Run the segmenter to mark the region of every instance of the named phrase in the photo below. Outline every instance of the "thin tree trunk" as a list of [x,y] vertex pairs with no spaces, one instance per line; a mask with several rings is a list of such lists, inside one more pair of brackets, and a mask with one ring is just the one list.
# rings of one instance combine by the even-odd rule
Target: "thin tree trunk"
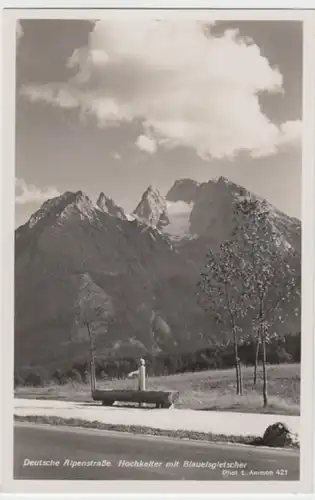
[[236,333],[235,326],[233,326],[233,332],[234,352],[235,359],[236,377],[236,381],[237,385],[236,390],[237,395],[241,394],[240,374],[240,367],[238,355],[238,350],[237,337]]
[[239,368],[237,362],[237,360],[235,364],[236,374],[236,385],[237,383],[236,390],[236,394],[238,395],[240,390],[239,383]]
[[268,399],[267,382],[267,378],[266,359],[266,348],[265,333],[263,330],[262,337],[263,359],[263,403],[264,407],[268,407]]
[[240,360],[238,357],[239,374],[239,394],[242,395],[243,393],[243,387],[242,370]]
[[258,361],[259,357],[260,343],[260,335],[257,335],[256,339],[255,354],[254,374],[253,382],[253,386],[256,387],[257,377]]
[[268,406],[268,399],[267,378],[266,355],[266,325],[264,321],[264,313],[263,315],[264,307],[263,296],[260,297],[259,316],[259,326],[260,338],[262,345],[262,354],[263,354],[262,358],[263,374],[263,406],[266,407]]
[[225,282],[225,287],[227,298],[228,309],[230,314],[231,319],[233,336],[234,350],[235,363],[236,377],[236,385],[237,383],[236,391],[237,395],[243,394],[242,393],[241,372],[239,359],[238,354],[238,347],[237,334],[236,329],[235,318],[232,311],[231,306],[228,290],[228,286]]
[[89,336],[90,344],[90,353],[91,357],[90,364],[91,378],[90,382],[91,386],[91,390],[92,394],[95,390],[96,386],[95,366],[95,352],[94,341],[91,333],[89,324],[86,324]]

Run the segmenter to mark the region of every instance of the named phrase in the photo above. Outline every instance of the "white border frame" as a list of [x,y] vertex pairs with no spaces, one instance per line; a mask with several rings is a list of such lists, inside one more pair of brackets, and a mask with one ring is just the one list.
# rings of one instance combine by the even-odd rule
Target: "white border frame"
[[[42,18],[93,19],[105,17],[131,17],[143,18],[157,14],[166,17],[191,17],[193,11],[201,8],[209,9],[209,3],[205,1],[194,2],[193,8],[190,2],[159,2],[157,11],[149,2],[131,5],[127,0],[120,0],[119,8],[127,7],[126,12],[116,8],[109,10],[89,9],[87,4],[68,0],[66,9],[59,11],[56,7],[64,7],[62,0],[55,0],[54,10],[42,6],[41,0],[33,0],[31,7],[40,7],[46,10],[9,10],[3,13],[3,54],[4,72],[2,100],[3,118],[3,156],[1,210],[2,236],[1,258],[2,284],[2,332],[7,335],[1,335],[2,359],[2,456],[2,490],[11,493],[47,493],[74,493],[74,498],[83,493],[128,493],[149,495],[165,493],[179,495],[179,499],[191,494],[215,494],[219,493],[234,494],[254,493],[258,490],[264,495],[268,493],[312,493],[314,487],[312,479],[313,449],[310,445],[310,434],[314,440],[313,417],[314,403],[310,397],[314,392],[314,262],[315,252],[314,237],[315,159],[314,148],[315,126],[315,69],[314,65],[315,45],[315,11],[289,10],[295,2],[279,2],[276,8],[269,10],[242,10],[253,5],[252,1],[244,2],[241,10],[225,1],[212,2],[211,10],[220,6],[220,10],[198,11],[198,18],[229,20],[300,20],[304,22],[303,47],[303,181],[302,232],[302,298],[302,359],[301,372],[303,380],[301,394],[301,478],[299,482],[240,482],[140,481],[12,481],[13,465],[13,348],[14,244],[14,201],[15,97],[15,23],[18,18]],[[264,9],[274,5],[275,1],[265,1]],[[19,7],[12,1],[5,3],[5,7]],[[104,2],[98,1],[93,5],[105,7]],[[188,10],[168,10],[174,7]],[[308,1],[305,8],[311,8]],[[168,8],[162,13],[163,6]],[[142,10],[131,10],[138,7]],[[300,2],[300,7],[306,2]]]

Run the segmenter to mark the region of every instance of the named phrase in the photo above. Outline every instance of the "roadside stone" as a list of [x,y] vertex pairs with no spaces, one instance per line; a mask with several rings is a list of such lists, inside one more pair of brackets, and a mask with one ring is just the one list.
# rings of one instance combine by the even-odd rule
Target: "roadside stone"
[[262,439],[262,443],[264,446],[279,447],[295,446],[299,444],[299,440],[298,435],[290,430],[288,426],[282,422],[278,422],[269,426],[268,426],[264,434]]

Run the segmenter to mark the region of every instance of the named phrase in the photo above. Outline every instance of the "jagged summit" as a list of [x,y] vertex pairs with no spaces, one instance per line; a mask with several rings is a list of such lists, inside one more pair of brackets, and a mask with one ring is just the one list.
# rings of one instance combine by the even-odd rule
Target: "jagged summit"
[[199,183],[190,179],[182,179],[175,182],[165,198],[160,191],[151,185],[146,189],[132,215],[127,214],[115,201],[101,192],[95,204],[82,190],[74,192],[67,191],[63,194],[47,201],[31,216],[29,220],[17,233],[17,239],[24,232],[25,228],[43,228],[47,226],[62,226],[76,220],[88,222],[93,225],[100,225],[102,218],[101,213],[114,218],[126,221],[136,221],[164,233],[170,241],[179,243],[185,240],[201,237],[211,238],[211,244],[222,242],[230,236],[234,222],[232,215],[234,206],[241,198],[248,197],[258,201],[262,209],[269,212],[269,220],[273,233],[278,234],[279,246],[288,250],[292,247],[299,247],[300,233],[300,221],[292,218],[282,212],[262,198],[224,177],[220,176],[207,182]]
[[237,184],[222,176],[221,176],[208,181],[200,183],[194,180],[186,178],[184,179],[176,180],[173,185],[168,192],[166,196],[166,200],[174,202],[181,201],[186,203],[190,203],[195,202],[201,191],[208,186],[224,187],[229,189],[233,191],[246,191],[243,187]]
[[124,220],[129,220],[122,207],[116,204],[115,201],[108,197],[102,192],[99,196],[96,204],[94,204],[88,196],[82,191],[80,190],[76,192],[67,191],[63,194],[57,197],[50,199],[43,203],[39,209],[32,215],[26,225],[31,229],[39,224],[53,224],[58,222],[59,224],[71,217],[77,217],[82,220],[92,220],[97,219],[97,215],[99,211]]
[[114,216],[123,220],[128,220],[128,218],[124,211],[124,209],[118,205],[117,205],[113,199],[108,197],[102,192],[101,192],[98,199],[96,203],[96,206],[104,212],[112,216]]
[[182,201],[186,203],[190,203],[194,201],[196,197],[198,190],[200,186],[200,183],[191,179],[185,178],[187,179],[182,179],[175,181],[173,185],[166,195],[166,200],[173,202]]
[[219,177],[201,185],[202,187],[207,185],[208,184],[214,184],[219,188],[224,189],[230,193],[232,195],[236,196],[237,198],[247,196],[245,197],[255,198],[259,199],[258,198],[255,194],[247,190],[242,186],[222,176]]
[[237,185],[231,181],[223,176],[220,176],[218,177],[212,180],[214,181],[212,182],[228,185],[226,186]]
[[[278,234],[278,241],[281,248],[288,251],[292,246],[299,249],[300,229],[300,221],[285,214],[261,197],[223,176],[219,176],[206,182],[200,183],[190,179],[182,179],[175,182],[165,197],[168,203],[168,217],[175,222],[172,225],[178,233],[175,225],[186,217],[186,228],[182,233],[185,238],[189,233],[191,238],[204,237],[211,239],[211,245],[217,244],[229,238],[234,224],[232,214],[236,203],[245,198],[256,200],[261,210],[268,212],[268,220],[274,234]],[[172,211],[177,215],[177,219],[172,215]],[[165,227],[165,232],[169,232],[169,227]],[[182,212],[179,218],[180,209]],[[172,226],[171,231],[175,232]]]
[[170,223],[167,216],[167,204],[165,198],[161,194],[158,189],[154,188],[150,185],[143,194],[140,202],[137,206],[133,213],[137,218],[158,229],[159,229]]
[[87,214],[91,212],[92,207],[92,203],[86,194],[81,191],[74,192],[66,191],[65,193],[57,197],[50,199],[43,203],[41,207],[31,216],[28,222],[28,226],[31,228],[43,221],[50,221],[55,220],[61,216],[67,214],[64,212],[75,209],[83,214]]

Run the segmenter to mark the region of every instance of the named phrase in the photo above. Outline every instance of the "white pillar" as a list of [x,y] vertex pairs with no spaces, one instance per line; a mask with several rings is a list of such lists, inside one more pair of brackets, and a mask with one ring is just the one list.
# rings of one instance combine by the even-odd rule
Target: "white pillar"
[[144,391],[146,390],[146,384],[145,361],[142,357],[140,360],[139,373],[139,390]]

